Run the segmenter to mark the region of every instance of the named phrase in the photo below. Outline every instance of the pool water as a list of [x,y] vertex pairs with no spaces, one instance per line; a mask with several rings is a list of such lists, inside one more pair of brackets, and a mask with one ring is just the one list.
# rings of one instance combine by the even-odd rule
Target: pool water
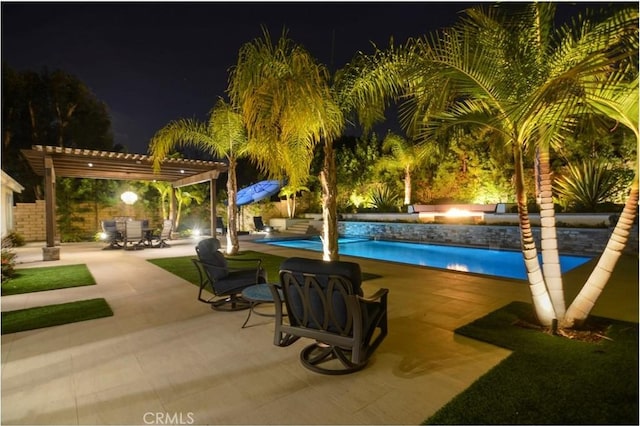
[[[339,239],[339,253],[344,255],[416,265],[507,278],[526,280],[526,272],[521,251],[501,250],[392,241],[375,240],[345,237]],[[322,252],[322,243],[318,237],[310,239],[282,240],[273,240],[267,239],[255,241],[278,246],[310,250]],[[589,261],[591,257],[560,255],[561,271],[564,273]]]

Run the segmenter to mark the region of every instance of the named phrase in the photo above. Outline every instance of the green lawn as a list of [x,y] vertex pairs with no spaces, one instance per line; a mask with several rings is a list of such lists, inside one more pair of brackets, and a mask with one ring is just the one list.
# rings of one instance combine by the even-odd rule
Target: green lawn
[[[153,259],[148,259],[148,261],[196,285],[199,285],[199,277],[196,268],[191,259],[198,258],[195,256],[178,257]],[[280,266],[285,259],[284,257],[258,252],[250,251],[244,251],[237,255],[230,257],[238,259],[257,258],[262,259],[262,266],[267,272],[269,282],[278,282]],[[363,272],[362,277],[363,281],[378,278],[378,275]]]
[[515,302],[459,329],[456,333],[511,349],[514,353],[482,377],[427,420],[424,424],[638,424],[638,324],[595,317],[589,318],[588,325],[606,327],[606,339],[593,343],[559,337],[516,325],[519,320],[531,321],[533,306],[520,302]]
[[100,298],[31,308],[5,312],[2,312],[2,334],[6,334],[35,329],[94,319],[113,315],[113,312],[105,299]]
[[43,291],[96,284],[95,280],[84,263],[75,265],[69,265],[37,268],[17,269],[14,277],[3,282],[1,288],[1,292],[2,296]]

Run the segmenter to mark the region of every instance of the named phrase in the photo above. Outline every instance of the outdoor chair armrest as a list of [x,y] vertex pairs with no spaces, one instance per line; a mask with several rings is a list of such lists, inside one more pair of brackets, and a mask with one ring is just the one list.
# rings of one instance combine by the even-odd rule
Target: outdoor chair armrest
[[211,263],[206,262],[199,259],[194,258],[191,260],[195,263],[196,263],[200,264],[208,268],[213,268],[211,269],[223,272],[228,273],[228,269],[223,267],[218,266]]
[[[228,265],[230,270],[235,270],[256,269],[261,269],[262,259],[256,258],[237,259],[232,257],[225,256],[226,261],[227,259]],[[256,265],[248,265],[248,262],[256,262]],[[246,265],[240,265],[243,261]],[[237,262],[239,265],[232,265]]]
[[378,303],[382,301],[385,305],[386,303],[387,295],[389,291],[388,289],[384,288],[380,288],[372,295],[367,297],[361,296],[357,296],[360,301],[367,303]]

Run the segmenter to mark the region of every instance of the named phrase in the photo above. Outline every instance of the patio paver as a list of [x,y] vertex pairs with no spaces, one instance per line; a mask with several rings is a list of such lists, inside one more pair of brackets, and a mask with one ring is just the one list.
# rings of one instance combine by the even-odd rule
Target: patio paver
[[[510,353],[506,350],[453,334],[454,329],[514,300],[529,301],[528,289],[524,283],[359,259],[363,270],[383,277],[362,283],[367,295],[381,287],[389,288],[389,334],[366,369],[353,375],[332,377],[314,374],[300,366],[298,356],[304,341],[283,349],[273,345],[273,319],[258,317],[250,328],[240,329],[247,312],[218,312],[195,300],[198,288],[146,261],[147,258],[194,255],[195,240],[172,241],[171,248],[136,251],[103,250],[100,243],[63,244],[60,261],[41,262],[41,244],[17,249],[20,267],[53,266],[63,264],[86,263],[98,285],[2,297],[2,311],[104,296],[115,312],[112,317],[2,336],[2,424],[140,424],[159,423],[157,416],[195,424],[419,424]],[[314,253],[241,241],[241,249],[269,252],[275,255],[317,257]],[[620,302],[631,305],[619,311],[637,321],[637,296]],[[610,294],[622,293],[616,287]]]

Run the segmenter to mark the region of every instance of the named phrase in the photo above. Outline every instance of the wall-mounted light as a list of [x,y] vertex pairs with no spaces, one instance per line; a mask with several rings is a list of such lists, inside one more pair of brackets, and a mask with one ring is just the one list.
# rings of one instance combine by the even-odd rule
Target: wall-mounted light
[[130,191],[125,191],[127,192],[122,193],[120,197],[123,202],[128,205],[132,205],[137,201],[138,197],[134,192]]

